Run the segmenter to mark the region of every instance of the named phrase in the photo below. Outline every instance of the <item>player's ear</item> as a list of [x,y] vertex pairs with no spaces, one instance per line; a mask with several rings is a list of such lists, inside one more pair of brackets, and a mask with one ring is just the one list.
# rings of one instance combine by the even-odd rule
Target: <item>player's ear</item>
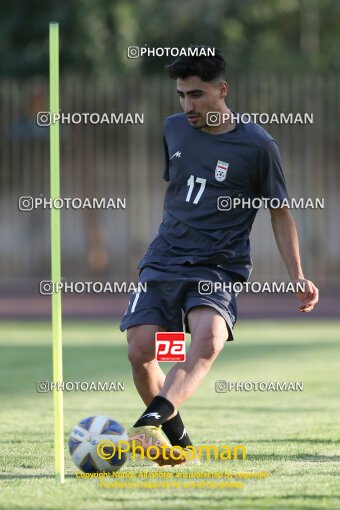
[[228,90],[228,83],[224,81],[219,83],[220,98],[223,99],[227,96]]

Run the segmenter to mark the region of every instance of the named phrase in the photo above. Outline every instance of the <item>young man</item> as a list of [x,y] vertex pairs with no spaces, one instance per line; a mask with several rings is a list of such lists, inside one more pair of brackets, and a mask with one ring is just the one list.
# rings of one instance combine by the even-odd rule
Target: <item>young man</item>
[[[247,281],[252,267],[250,255],[249,236],[257,209],[236,207],[227,211],[218,209],[219,196],[250,198],[266,197],[282,200],[288,197],[277,144],[263,128],[253,123],[234,122],[233,117],[225,102],[228,90],[225,59],[220,51],[215,49],[215,57],[197,57],[181,56],[167,67],[170,77],[177,80],[177,89],[183,113],[170,116],[165,122],[164,137],[165,160],[164,179],[169,182],[164,202],[164,216],[157,235],[139,265],[141,282],[147,282],[147,292],[133,295],[121,324],[121,331],[127,330],[128,352],[136,387],[147,408],[129,431],[129,437],[142,447],[167,445],[157,462],[161,465],[177,463],[168,456],[171,445],[187,448],[192,444],[182,422],[178,409],[194,392],[202,382],[225,342],[233,340],[233,329],[237,314],[235,295],[231,292],[218,291],[203,295],[198,286],[198,281],[225,282]],[[273,230],[278,247],[292,282],[305,282],[305,292],[298,294],[301,312],[310,312],[318,300],[318,290],[312,282],[305,279],[301,265],[296,227],[288,208],[270,209]],[[155,358],[155,333],[159,331],[183,331],[182,311],[187,332],[191,332],[191,344],[185,362],[175,364],[166,377]],[[223,122],[215,126],[209,126],[208,112],[220,112]]]

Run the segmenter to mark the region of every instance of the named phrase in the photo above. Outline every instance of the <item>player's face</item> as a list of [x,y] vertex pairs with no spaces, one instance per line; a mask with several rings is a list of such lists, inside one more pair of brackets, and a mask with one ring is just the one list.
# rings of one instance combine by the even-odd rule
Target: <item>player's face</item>
[[193,128],[201,129],[207,127],[206,116],[208,112],[223,112],[226,107],[225,103],[225,99],[228,87],[226,82],[217,81],[209,82],[202,81],[198,76],[192,76],[185,79],[177,78],[177,93],[180,98],[180,103],[183,110],[186,115],[189,122]]

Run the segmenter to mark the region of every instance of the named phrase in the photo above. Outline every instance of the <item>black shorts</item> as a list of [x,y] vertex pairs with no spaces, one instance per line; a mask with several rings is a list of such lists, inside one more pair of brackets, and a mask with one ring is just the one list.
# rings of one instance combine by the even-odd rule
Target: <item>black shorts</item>
[[233,329],[237,319],[236,297],[231,287],[234,282],[238,280],[237,276],[217,266],[198,265],[181,265],[163,269],[147,266],[141,269],[139,282],[147,284],[147,291],[133,294],[130,299],[129,304],[120,324],[120,330],[123,331],[133,326],[145,324],[154,324],[162,326],[168,331],[183,331],[183,322],[186,332],[190,333],[188,321],[188,312],[193,308],[199,306],[208,306],[213,308],[225,319],[229,332],[228,340],[234,340]]

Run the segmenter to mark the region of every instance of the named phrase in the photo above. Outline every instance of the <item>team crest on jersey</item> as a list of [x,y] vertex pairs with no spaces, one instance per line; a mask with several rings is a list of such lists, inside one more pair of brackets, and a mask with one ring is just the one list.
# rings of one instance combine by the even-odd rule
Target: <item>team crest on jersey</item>
[[218,161],[215,170],[215,177],[218,182],[223,182],[226,178],[229,165],[230,164],[219,160]]

